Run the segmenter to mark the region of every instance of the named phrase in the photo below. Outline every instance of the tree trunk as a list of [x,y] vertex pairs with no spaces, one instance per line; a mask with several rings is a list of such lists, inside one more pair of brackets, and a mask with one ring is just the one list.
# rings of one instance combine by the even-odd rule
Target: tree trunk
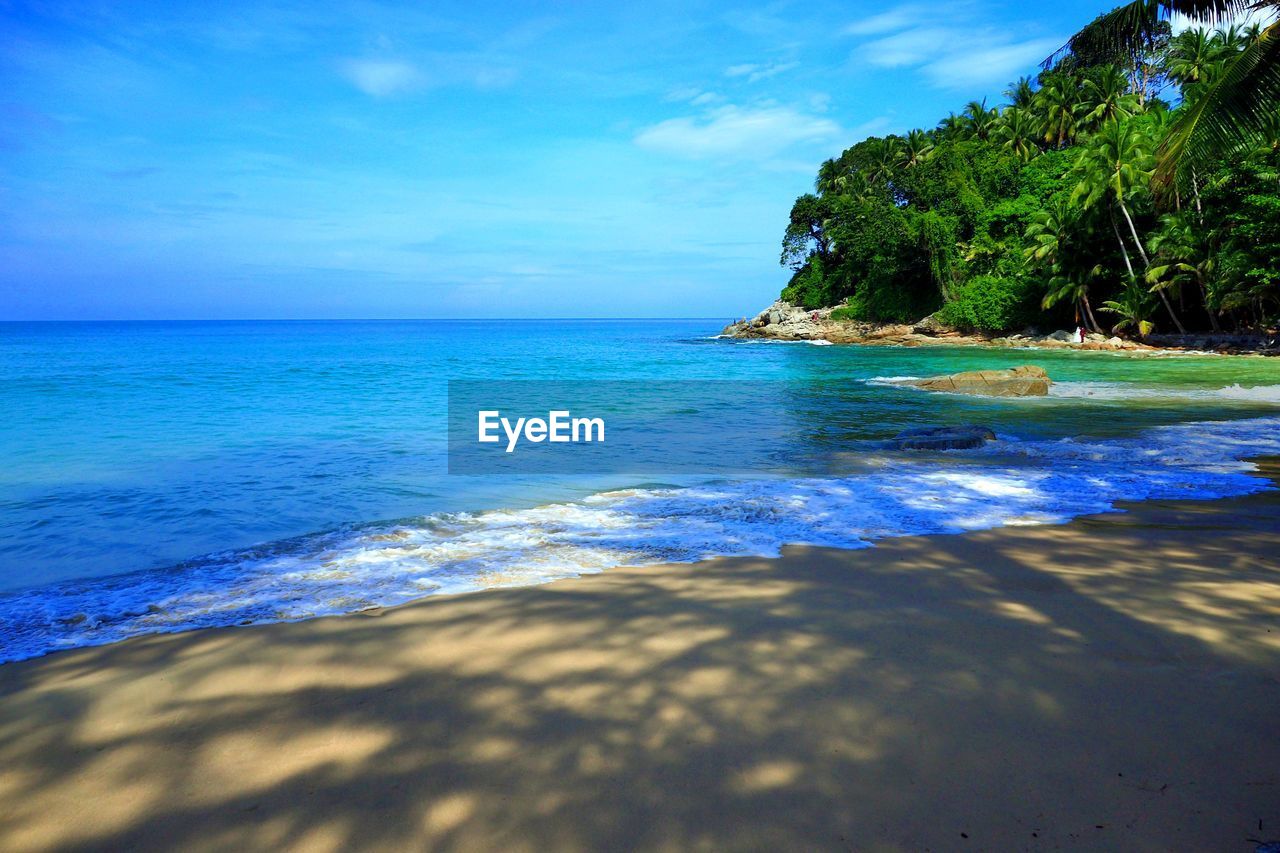
[[[1150,265],[1149,258],[1139,237],[1132,219],[1122,199],[1118,197],[1117,202],[1127,222],[1134,241],[1144,264],[1144,269],[1149,269]],[[1186,331],[1167,296],[1162,289],[1157,289],[1157,293],[1179,333],[1185,335]]]
[[1209,297],[1206,286],[1203,281],[1197,277],[1197,282],[1200,288],[1205,309],[1210,321],[1212,331],[1216,333],[1222,333],[1222,329],[1216,313],[1212,309],[1209,304]]
[[1123,259],[1131,281],[1135,279],[1133,267],[1126,247],[1115,220],[1113,208],[1109,208],[1109,215],[1113,230],[1121,250]]
[[1088,323],[1092,326],[1092,331],[1102,334],[1102,330],[1095,317],[1086,291],[1081,294],[1081,301],[1085,308]]

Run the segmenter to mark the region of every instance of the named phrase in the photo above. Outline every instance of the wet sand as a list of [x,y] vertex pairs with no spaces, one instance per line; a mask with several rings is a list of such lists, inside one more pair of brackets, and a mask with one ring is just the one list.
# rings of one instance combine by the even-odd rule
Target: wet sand
[[0,850],[62,849],[460,849],[1253,850],[1251,839],[1280,839],[1280,491],[1237,500],[1143,504],[1065,525],[893,540],[860,552],[791,547],[780,560],[745,558],[610,573],[531,587],[425,601],[371,615],[150,637],[0,667]]

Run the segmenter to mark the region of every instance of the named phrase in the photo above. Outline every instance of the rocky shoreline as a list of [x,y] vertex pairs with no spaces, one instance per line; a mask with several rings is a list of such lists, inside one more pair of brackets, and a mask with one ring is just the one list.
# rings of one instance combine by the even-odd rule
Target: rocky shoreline
[[1274,337],[1209,334],[1179,336],[1153,335],[1143,342],[1099,334],[1088,334],[1082,343],[1072,331],[1062,330],[1044,334],[1030,328],[1018,334],[992,335],[961,332],[944,326],[931,316],[913,324],[877,324],[831,319],[835,308],[805,309],[779,300],[754,317],[730,324],[722,332],[723,336],[742,339],[764,339],[784,341],[824,341],[834,344],[901,346],[934,346],[943,345],[1126,352],[1136,354],[1158,354],[1167,352],[1272,355],[1280,355],[1280,342]]

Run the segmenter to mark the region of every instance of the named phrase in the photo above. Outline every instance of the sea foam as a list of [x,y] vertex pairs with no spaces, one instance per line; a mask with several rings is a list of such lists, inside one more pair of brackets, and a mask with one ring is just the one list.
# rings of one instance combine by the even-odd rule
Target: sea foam
[[850,476],[716,482],[685,488],[640,488],[601,493],[582,500],[533,508],[445,514],[339,530],[206,557],[174,567],[27,589],[0,596],[0,661],[20,660],[61,649],[107,643],[142,634],[208,627],[295,620],[397,604],[425,596],[534,584],[625,566],[640,566],[732,555],[774,556],[789,543],[858,548],[887,537],[956,532],[1008,525],[1060,523],[1078,515],[1112,510],[1116,501],[1239,496],[1270,488],[1245,458],[1280,453],[1280,417],[1157,427],[1135,438],[1114,440],[996,441],[980,450],[925,456],[883,452]]

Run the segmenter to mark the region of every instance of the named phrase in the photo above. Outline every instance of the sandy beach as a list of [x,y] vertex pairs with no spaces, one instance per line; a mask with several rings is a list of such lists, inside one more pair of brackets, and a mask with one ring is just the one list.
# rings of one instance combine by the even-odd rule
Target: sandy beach
[[434,599],[370,615],[150,637],[0,667],[0,848],[12,851],[63,849],[462,849],[1253,850],[1249,839],[1280,839],[1280,564],[1280,492],[1235,500],[1144,504],[1064,525],[892,540],[859,552],[791,547],[780,560],[740,559],[614,572],[534,587]]

